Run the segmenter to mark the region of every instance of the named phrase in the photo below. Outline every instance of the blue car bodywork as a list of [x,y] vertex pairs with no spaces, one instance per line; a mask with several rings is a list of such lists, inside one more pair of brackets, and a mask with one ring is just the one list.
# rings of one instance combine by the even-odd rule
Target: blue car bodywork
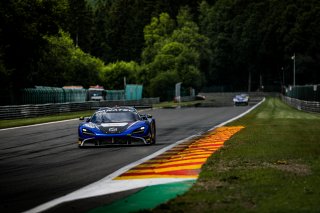
[[131,107],[115,107],[111,108],[108,107],[97,110],[90,118],[85,119],[85,121],[80,123],[78,129],[78,144],[80,148],[86,145],[101,146],[110,145],[114,145],[145,144],[155,144],[156,140],[156,128],[155,119],[150,115],[143,115],[139,114],[135,108]]
[[249,95],[247,94],[239,94],[241,95],[236,95],[233,99],[234,104],[235,106],[242,105],[248,105],[249,103]]

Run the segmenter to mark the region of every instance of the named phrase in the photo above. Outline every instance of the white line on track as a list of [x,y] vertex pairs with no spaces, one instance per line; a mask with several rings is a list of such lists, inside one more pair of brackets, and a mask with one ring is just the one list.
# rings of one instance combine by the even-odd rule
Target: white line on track
[[39,126],[51,124],[66,122],[76,120],[80,120],[77,118],[73,119],[70,119],[66,120],[58,121],[43,123],[38,124],[30,125],[15,127],[8,128],[2,129],[0,129],[0,131],[3,131],[16,129],[25,128]]
[[[93,197],[134,189],[154,185],[185,181],[188,180],[193,180],[196,178],[150,178],[146,179],[126,180],[112,180],[115,178],[134,167],[143,163],[169,150],[175,146],[198,136],[200,135],[199,134],[193,135],[177,142],[166,147],[148,156],[130,164],[120,169],[100,180],[75,191],[64,196],[60,197],[48,202],[26,211],[24,213],[36,213],[44,211],[63,203],[80,199]],[[216,128],[227,124],[247,114],[257,107],[266,100],[264,98],[263,100],[245,112],[235,117],[212,128],[207,131],[211,131]]]

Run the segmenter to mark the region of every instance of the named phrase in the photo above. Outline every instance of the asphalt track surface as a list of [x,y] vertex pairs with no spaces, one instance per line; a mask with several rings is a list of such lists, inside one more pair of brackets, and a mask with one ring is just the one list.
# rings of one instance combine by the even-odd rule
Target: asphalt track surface
[[[157,144],[150,146],[120,146],[100,148],[79,149],[77,143],[77,127],[80,121],[76,120],[71,120],[63,122],[5,130],[0,130],[0,208],[0,212],[22,212],[49,201],[62,196],[103,178],[121,168],[133,162],[143,158],[169,145],[193,135],[200,134],[223,122],[228,120],[248,110],[251,106],[237,107],[199,108],[164,109],[155,109],[145,112],[152,115],[156,119],[157,131]],[[113,200],[125,195],[126,193],[116,194],[106,199]],[[90,198],[94,203],[94,198]]]

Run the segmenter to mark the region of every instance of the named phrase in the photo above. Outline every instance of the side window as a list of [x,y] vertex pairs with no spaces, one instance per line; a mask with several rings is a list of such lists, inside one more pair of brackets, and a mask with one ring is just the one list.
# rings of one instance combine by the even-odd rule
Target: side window
[[140,120],[141,120],[140,116],[136,113],[131,113],[133,114],[133,118],[135,121]]
[[101,117],[101,113],[96,113],[92,116],[91,121],[91,122],[96,123],[101,123],[102,121]]
[[96,114],[94,114],[91,118],[91,122],[96,123]]

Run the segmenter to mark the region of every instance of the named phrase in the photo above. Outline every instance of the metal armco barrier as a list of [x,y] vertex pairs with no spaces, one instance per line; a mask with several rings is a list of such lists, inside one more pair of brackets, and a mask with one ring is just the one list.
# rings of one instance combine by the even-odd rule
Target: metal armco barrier
[[299,110],[301,110],[311,112],[315,112],[320,113],[320,102],[310,101],[306,101],[293,98],[288,97],[283,95],[281,95],[282,101],[291,106]]
[[77,102],[69,103],[62,103],[42,104],[32,105],[34,104],[24,105],[20,105],[0,106],[0,119],[8,119],[25,118],[38,117],[36,116],[48,115],[66,112],[82,111],[86,110],[97,109],[101,107],[110,107],[118,105],[138,106],[152,106],[152,104],[159,103],[159,98],[146,98],[139,100],[134,100],[102,101]]
[[298,85],[296,86],[290,86],[286,88],[285,87],[285,91],[284,95],[288,97],[294,98],[299,100],[310,101],[319,102],[320,100],[320,85]]

